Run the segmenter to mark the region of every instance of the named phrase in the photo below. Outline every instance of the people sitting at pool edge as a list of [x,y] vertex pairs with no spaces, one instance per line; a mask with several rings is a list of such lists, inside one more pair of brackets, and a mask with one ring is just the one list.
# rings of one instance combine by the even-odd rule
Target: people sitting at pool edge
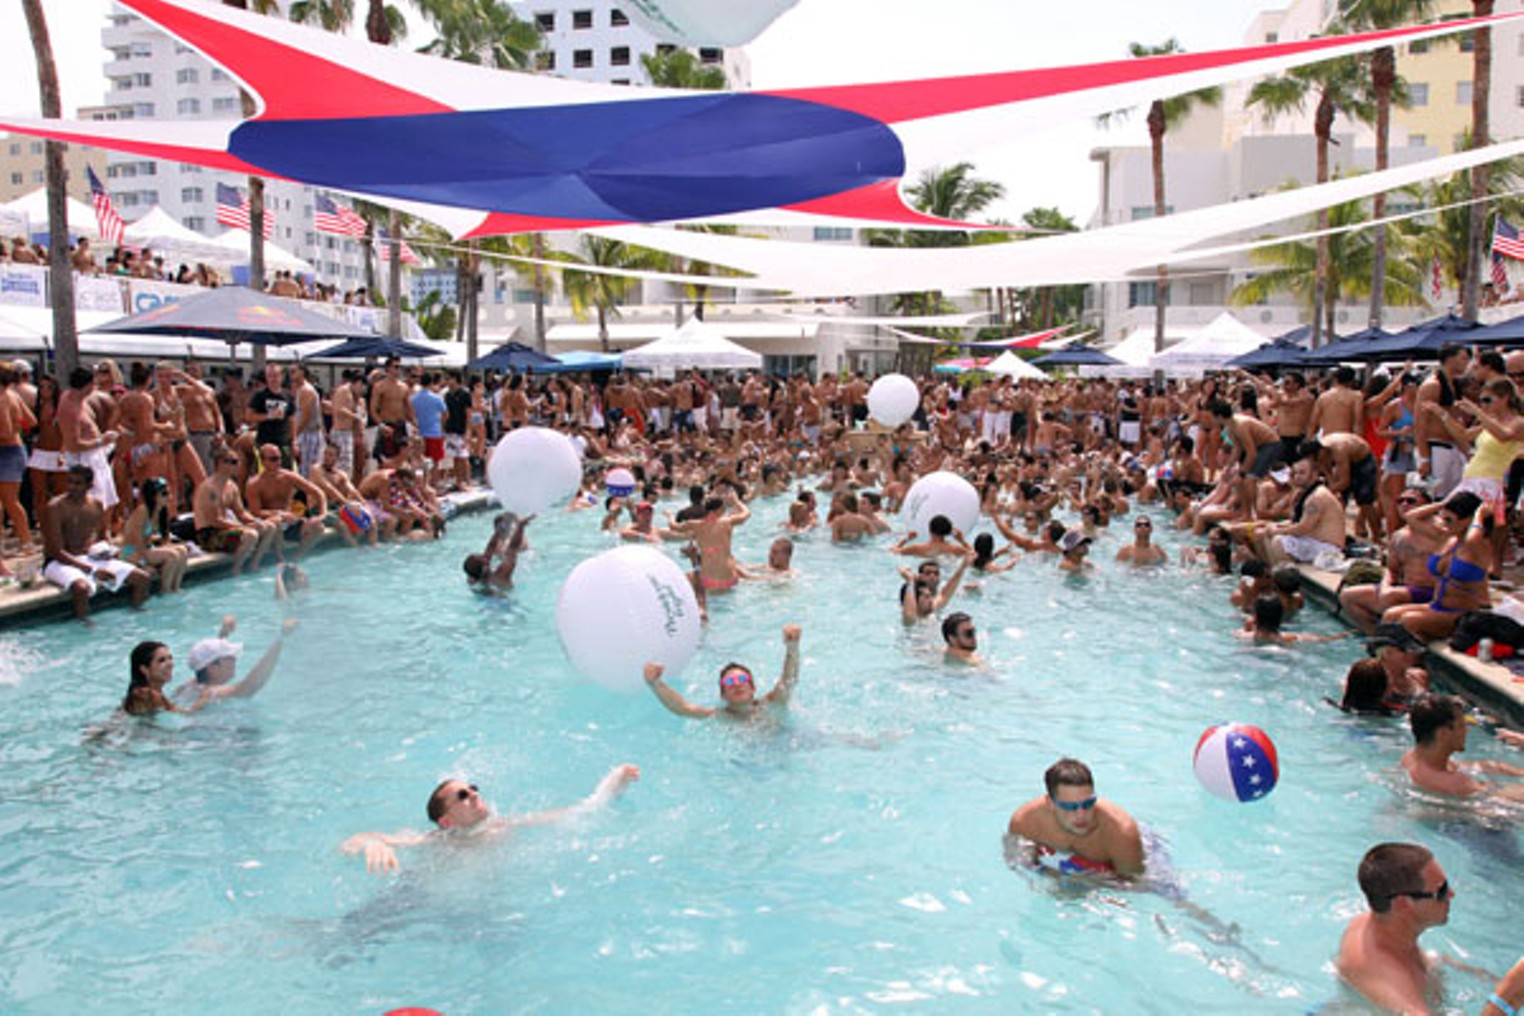
[[456,778],[444,780],[431,793],[425,808],[429,819],[436,828],[426,832],[405,830],[394,833],[362,832],[347,838],[339,849],[346,854],[363,853],[368,872],[381,873],[400,869],[395,848],[421,846],[444,839],[469,836],[476,840],[495,840],[516,829],[552,824],[573,819],[606,806],[641,776],[638,766],[626,763],[617,766],[607,773],[587,798],[571,806],[523,815],[500,816],[485,802],[475,784]]
[[741,663],[731,662],[722,667],[719,676],[719,691],[724,704],[717,708],[695,705],[663,682],[664,667],[660,663],[648,662],[644,668],[645,681],[662,704],[671,712],[683,718],[708,719],[717,717],[742,720],[753,718],[769,708],[786,709],[798,679],[801,626],[789,624],[782,629],[785,652],[781,675],[772,690],[762,697],[757,697],[755,680],[750,669]]
[[1132,876],[1142,874],[1145,862],[1140,829],[1131,816],[1119,806],[1096,797],[1092,772],[1087,765],[1073,758],[1061,758],[1043,774],[1047,794],[1026,803],[1012,813],[1007,832],[1033,844],[1036,864],[1062,874],[1096,873]]

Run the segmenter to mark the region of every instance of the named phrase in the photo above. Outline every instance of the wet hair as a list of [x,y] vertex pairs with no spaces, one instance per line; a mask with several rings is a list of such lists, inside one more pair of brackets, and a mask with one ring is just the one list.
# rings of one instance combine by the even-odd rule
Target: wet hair
[[755,688],[755,679],[750,668],[740,662],[732,660],[721,667],[719,671],[717,680],[722,680],[724,676],[732,671],[737,670],[745,672]]
[[1076,759],[1065,757],[1057,761],[1046,770],[1044,776],[1044,783],[1049,797],[1055,796],[1060,786],[1094,787],[1093,773],[1088,766]]
[[1409,708],[1409,726],[1416,744],[1431,744],[1438,731],[1448,726],[1464,715],[1463,702],[1456,696],[1429,692],[1419,697]]
[[724,503],[722,499],[715,497],[711,497],[704,500],[703,507],[706,514],[711,514],[722,511],[724,507]]
[[959,628],[965,623],[972,621],[971,616],[964,612],[955,612],[945,617],[941,626],[941,633],[945,642],[950,642]]
[[936,537],[946,537],[952,534],[953,528],[951,521],[944,515],[935,515],[931,519],[928,525],[929,532]]
[[1267,573],[1267,565],[1262,559],[1252,558],[1243,562],[1240,568],[1240,576],[1244,578],[1263,578]]
[[1285,611],[1283,603],[1277,595],[1265,595],[1257,598],[1253,604],[1252,611],[1256,633],[1279,633]]
[[439,783],[429,797],[426,810],[429,820],[436,825],[448,810],[451,803],[450,797],[444,793],[445,787],[456,780],[452,778]]
[[1384,666],[1378,660],[1369,658],[1355,662],[1347,672],[1342,699],[1339,704],[1340,709],[1347,712],[1389,713],[1384,701],[1388,690],[1388,680]]
[[1481,506],[1482,502],[1478,495],[1469,491],[1462,491],[1451,494],[1443,503],[1444,509],[1461,518],[1468,518],[1474,515]]
[[1302,575],[1297,567],[1287,564],[1282,564],[1271,571],[1272,580],[1277,591],[1288,595],[1300,592],[1302,585]]
[[1227,402],[1219,399],[1213,401],[1209,407],[1210,414],[1221,419],[1230,419],[1233,415],[1232,406]]
[[973,545],[975,552],[975,557],[971,563],[974,567],[979,568],[989,563],[993,557],[994,551],[994,540],[992,535],[988,533],[980,533],[974,537]]
[[94,476],[94,472],[93,468],[80,464],[76,464],[69,467],[68,472],[68,476],[82,478],[87,485],[93,485]]
[[1347,365],[1340,365],[1334,371],[1333,376],[1336,383],[1341,386],[1350,387],[1354,384],[1356,377],[1354,369]]
[[1372,912],[1378,914],[1387,913],[1396,897],[1409,892],[1422,892],[1422,871],[1433,859],[1433,854],[1426,848],[1415,844],[1381,843],[1370,849],[1361,861],[1358,871],[1358,882]]
[[122,705],[123,710],[131,711],[134,692],[138,689],[150,687],[146,672],[158,650],[166,647],[165,643],[157,641],[142,641],[135,646],[130,654],[130,683]]
[[1047,535],[1055,545],[1059,541],[1067,530],[1061,521],[1055,519],[1049,521],[1047,525]]
[[149,518],[163,536],[168,536],[169,524],[168,501],[167,496],[169,488],[168,483],[164,478],[156,476],[145,480],[141,486],[140,493]]

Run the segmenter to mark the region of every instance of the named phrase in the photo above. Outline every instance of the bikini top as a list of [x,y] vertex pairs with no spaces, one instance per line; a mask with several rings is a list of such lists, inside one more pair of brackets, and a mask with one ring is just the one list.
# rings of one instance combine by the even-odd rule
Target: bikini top
[[1456,556],[1451,557],[1448,573],[1442,576],[1440,570],[1445,553],[1430,554],[1427,565],[1428,571],[1437,578],[1443,577],[1459,582],[1479,582],[1487,579],[1487,570],[1481,566],[1464,560]]

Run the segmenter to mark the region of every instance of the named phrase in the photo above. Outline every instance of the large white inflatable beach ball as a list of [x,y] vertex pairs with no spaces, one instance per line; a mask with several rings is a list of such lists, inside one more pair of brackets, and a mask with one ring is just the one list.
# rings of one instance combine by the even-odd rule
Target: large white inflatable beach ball
[[1262,729],[1248,724],[1230,723],[1210,727],[1203,733],[1195,750],[1194,771],[1202,786],[1214,795],[1229,801],[1249,803],[1262,799],[1272,791],[1278,782],[1278,757],[1274,743]]
[[581,477],[581,460],[576,448],[567,436],[548,428],[528,427],[514,430],[502,437],[494,449],[488,464],[488,480],[497,498],[504,508],[522,515],[542,512],[577,492]]
[[613,690],[635,690],[643,684],[643,667],[649,661],[663,664],[668,674],[676,674],[696,652],[700,631],[699,608],[686,575],[676,562],[652,547],[623,546],[600,553],[575,567],[561,588],[556,609],[557,632],[568,659],[580,673]]
[[920,398],[919,390],[914,381],[901,374],[887,374],[876,379],[870,388],[867,397],[868,410],[872,419],[887,427],[896,427],[910,419],[918,406]]
[[958,475],[944,470],[925,475],[916,481],[907,492],[901,512],[906,530],[915,532],[924,538],[928,533],[931,519],[938,515],[946,516],[955,528],[970,535],[979,518],[980,502],[978,492],[970,482]]
[[609,470],[605,475],[605,484],[608,495],[618,497],[629,497],[635,489],[636,480],[632,472],[625,468],[619,467]]

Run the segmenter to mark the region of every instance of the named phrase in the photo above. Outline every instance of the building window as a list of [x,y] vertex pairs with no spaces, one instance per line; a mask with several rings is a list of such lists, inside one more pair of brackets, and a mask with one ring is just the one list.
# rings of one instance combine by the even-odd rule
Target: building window
[[210,81],[217,82],[231,80],[229,75],[220,68],[212,68],[210,75]]
[[1473,93],[1472,82],[1468,80],[1456,81],[1455,96],[1455,102],[1460,105],[1470,106],[1473,99]]
[[853,237],[853,230],[849,227],[837,227],[815,226],[813,230],[813,242],[828,242],[851,241]]
[[573,64],[574,68],[591,68],[593,65],[593,51],[589,49],[573,50]]
[[159,201],[159,196],[157,190],[146,190],[140,192],[141,202],[147,205],[156,205]]
[[1524,85],[1516,86],[1516,105],[1520,107],[1524,107]]
[[538,30],[543,33],[549,33],[555,31],[556,21],[556,16],[554,12],[541,12],[534,15],[534,20]]
[[1409,82],[1409,94],[1412,105],[1416,107],[1424,106],[1428,105],[1429,97],[1429,87],[1427,83],[1423,82]]
[[1430,40],[1418,40],[1409,44],[1408,50],[1411,55],[1420,55],[1428,52],[1430,48],[1431,44]]
[[1461,52],[1467,53],[1474,52],[1475,48],[1475,38],[1474,33],[1466,32],[1461,35],[1459,39],[1459,48]]
[[32,141],[29,145],[29,150],[32,155],[39,155],[43,154],[44,148],[44,143],[40,141]]
[[134,192],[123,192],[114,196],[113,203],[120,207],[133,207],[137,205],[138,201],[138,195]]
[[10,181],[13,186],[23,184],[24,180],[24,174],[20,172],[14,172],[10,174]]
[[241,106],[238,97],[226,96],[221,97],[214,97],[212,100],[212,107],[213,111],[225,112],[238,110]]
[[199,73],[197,69],[193,68],[182,68],[177,71],[176,76],[176,84],[193,84],[199,82]]
[[200,103],[198,99],[192,98],[183,98],[177,101],[177,113],[183,115],[192,115],[200,113]]
[[610,49],[610,66],[628,66],[630,63],[630,47],[626,46],[617,46]]
[[132,82],[134,87],[151,87],[152,82],[152,78],[151,74],[139,72],[132,75]]
[[307,231],[304,236],[304,241],[307,246],[312,247],[316,247],[318,243],[319,239],[315,232]]
[[614,78],[609,82],[614,85],[618,85],[627,86],[631,84],[631,79],[625,78]]
[[718,64],[722,62],[723,58],[723,49],[712,47],[704,47],[699,49],[699,54],[700,62],[704,64]]
[[1408,143],[1410,147],[1426,147],[1428,140],[1426,134],[1421,133],[1409,134]]
[[203,172],[203,168],[195,165],[181,163],[179,167],[181,174],[199,174]]
[[667,43],[659,43],[656,47],[656,54],[659,56],[668,56],[675,52],[677,48],[675,44]]
[[1264,44],[1271,45],[1278,43],[1279,37],[1277,32],[1268,32],[1264,38]]
[[45,172],[41,170],[32,171],[32,183],[40,184],[45,182]]
[[610,26],[615,28],[628,26],[629,20],[626,14],[621,10],[617,8],[612,8],[610,12]]
[[201,203],[204,199],[204,193],[201,187],[188,187],[182,188],[181,195],[181,199],[182,203]]
[[14,142],[9,145],[9,154],[14,157],[21,155],[21,144],[18,142]]
[[153,161],[142,161],[137,163],[138,175],[149,176],[155,176],[157,169],[157,163]]
[[[1130,210],[1130,221],[1137,221],[1154,218],[1154,209],[1152,205],[1145,206],[1133,206]],[[1166,204],[1165,215],[1173,214],[1174,210],[1172,205]]]
[[134,42],[130,44],[130,55],[134,58],[147,58],[152,56],[152,47],[150,43],[146,42]]
[[1128,307],[1155,306],[1156,298],[1156,282],[1133,282],[1129,284]]
[[593,28],[593,12],[590,10],[578,10],[572,12],[572,26],[574,30],[587,30]]
[[547,72],[554,71],[556,67],[556,52],[547,50],[542,50],[535,53],[535,61],[536,69],[543,72]]
[[181,223],[188,229],[199,232],[204,230],[205,226],[205,221],[203,217],[197,216],[182,217]]
[[153,103],[138,103],[133,105],[132,109],[134,117],[141,118],[153,118],[155,114],[155,107]]

